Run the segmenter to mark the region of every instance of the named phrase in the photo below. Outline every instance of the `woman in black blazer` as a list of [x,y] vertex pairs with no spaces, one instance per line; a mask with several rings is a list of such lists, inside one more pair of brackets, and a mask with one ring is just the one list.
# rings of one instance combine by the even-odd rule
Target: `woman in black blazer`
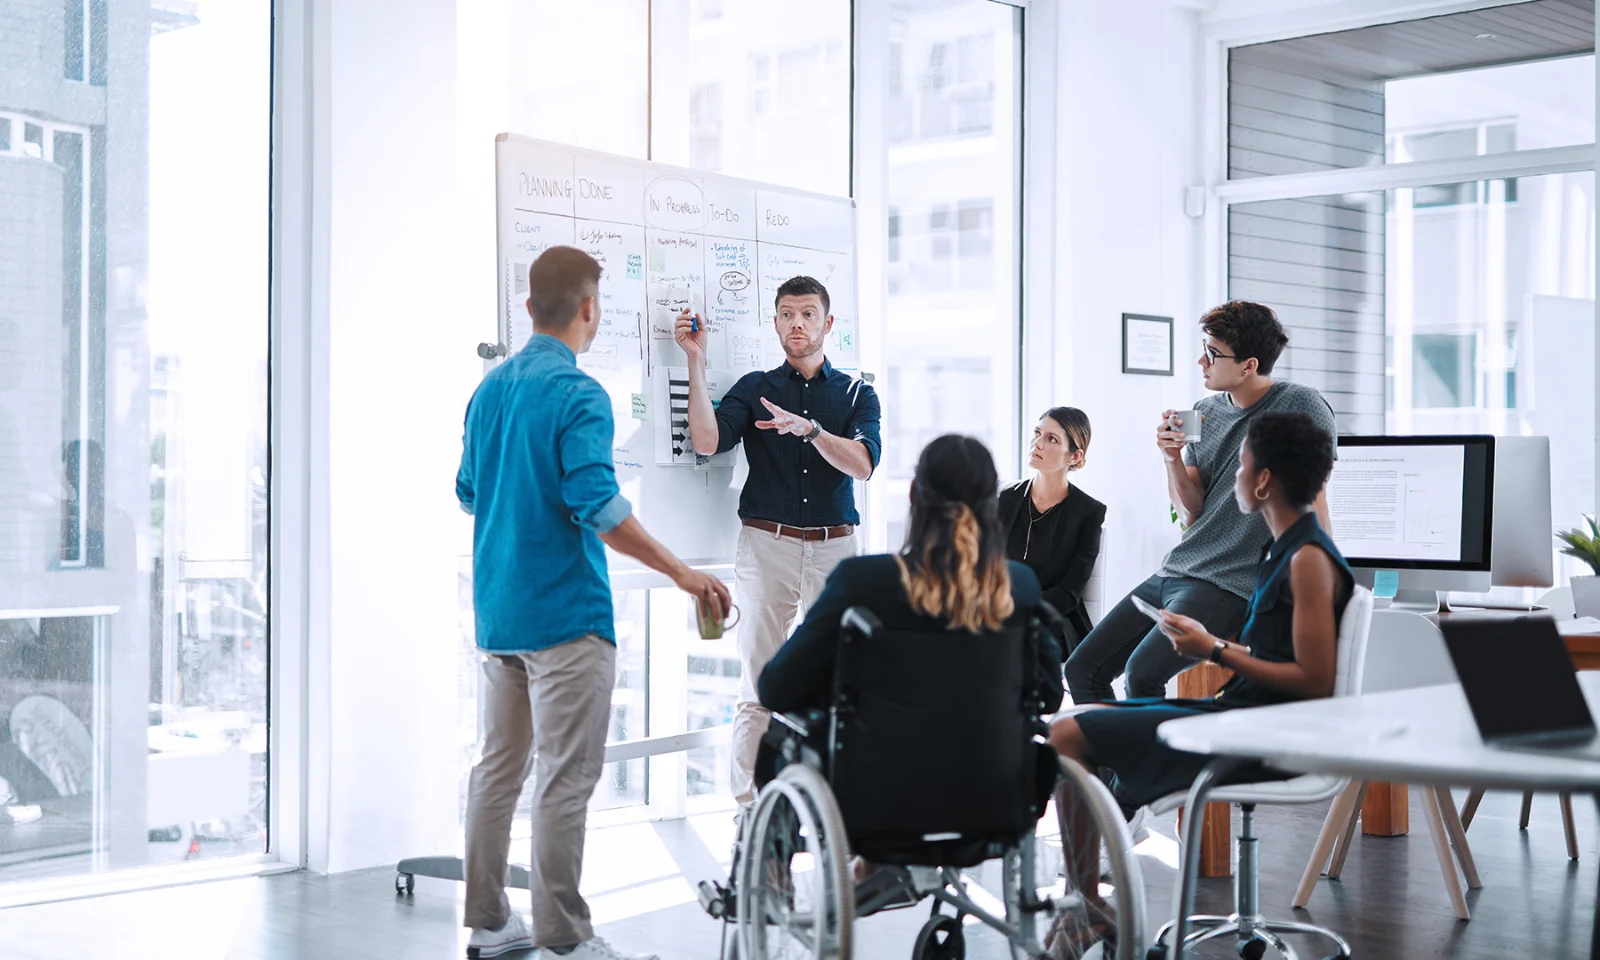
[[1091,437],[1090,419],[1078,408],[1058,407],[1044,413],[1034,430],[1029,462],[1036,476],[1005,487],[999,494],[999,516],[1004,525],[1007,558],[1025,564],[1034,572],[1042,588],[1042,598],[1063,616],[1068,635],[1058,638],[1066,655],[1094,626],[1083,605],[1083,594],[1099,556],[1106,506],[1069,482],[1069,474],[1083,466]]

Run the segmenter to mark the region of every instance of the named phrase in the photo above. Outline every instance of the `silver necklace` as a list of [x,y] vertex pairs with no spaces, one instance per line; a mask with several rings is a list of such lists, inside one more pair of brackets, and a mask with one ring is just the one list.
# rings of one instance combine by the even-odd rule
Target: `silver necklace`
[[[1035,514],[1036,507],[1031,495],[1033,481],[1030,477],[1025,493],[1029,519],[1025,537],[1024,562],[1028,559],[1031,549],[1031,535],[1034,524],[1037,519],[1041,519],[1049,510]],[[1058,502],[1051,510],[1060,505]]]

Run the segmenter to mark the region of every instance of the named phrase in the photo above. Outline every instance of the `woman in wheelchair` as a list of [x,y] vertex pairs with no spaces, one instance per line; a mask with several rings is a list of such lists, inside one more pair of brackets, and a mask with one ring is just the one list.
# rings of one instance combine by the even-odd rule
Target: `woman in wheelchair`
[[[757,688],[762,706],[788,716],[827,707],[841,696],[835,688],[837,670],[859,689],[852,722],[863,729],[835,765],[833,780],[858,857],[853,870],[858,883],[873,871],[867,858],[907,864],[927,851],[894,850],[863,836],[885,823],[940,832],[967,825],[1006,821],[1013,830],[1029,828],[1044,811],[1054,782],[1054,755],[1041,745],[1047,732],[1042,719],[1060,708],[1063,690],[1052,614],[1041,608],[1041,587],[1028,566],[1006,560],[1003,526],[997,515],[997,472],[987,448],[971,436],[945,435],[931,442],[920,455],[911,489],[906,545],[898,553],[851,558],[838,565],[798,628],[760,675]],[[819,754],[824,747],[815,730],[805,739],[781,722],[771,723],[754,770],[758,786],[770,782],[802,742]],[[862,669],[840,669],[843,614],[853,606],[873,620],[877,662]],[[1018,751],[1038,751],[1039,776],[1011,782],[1004,772],[1022,756]],[[973,646],[1002,650],[1023,661],[1005,669]],[[997,730],[1006,744],[995,749]],[[1003,731],[1015,729],[1015,744]]]
[[[1167,720],[1203,713],[1330,696],[1334,689],[1338,624],[1354,586],[1353,574],[1327,533],[1321,529],[1313,505],[1333,469],[1333,439],[1304,413],[1265,412],[1251,426],[1241,449],[1234,494],[1240,511],[1262,515],[1273,539],[1263,546],[1247,622],[1236,640],[1212,637],[1196,620],[1162,610],[1160,626],[1180,653],[1217,662],[1233,672],[1233,678],[1210,700],[1135,700],[1094,705],[1052,723],[1050,740],[1059,753],[1101,773],[1112,784],[1115,797],[1127,812],[1190,785],[1210,758],[1170,749],[1159,741],[1155,729]],[[1099,872],[1096,856],[1084,855],[1064,866],[1081,890]],[[1090,818],[1072,815],[1079,798],[1061,792],[1056,797],[1065,837],[1069,821],[1081,832]],[[1280,776],[1260,767],[1230,777],[1230,782],[1270,779]],[[1080,852],[1097,850],[1097,839],[1079,836],[1070,848]]]
[[[869,610],[887,631],[964,632],[980,642],[983,634],[1027,626],[1039,611],[1041,588],[1030,568],[1006,559],[1003,527],[997,515],[997,474],[991,455],[981,442],[968,436],[946,435],[933,440],[920,455],[911,487],[911,505],[905,545],[899,553],[857,557],[841,562],[800,625],[759,676],[758,691],[762,705],[773,712],[796,713],[829,705],[844,611],[854,606]],[[1044,714],[1055,713],[1063,700],[1059,650],[1049,630],[1039,630],[1024,668]],[[759,784],[771,779],[778,759],[775,746],[787,733],[770,729],[756,773]],[[914,661],[903,664],[910,675],[929,670],[934,664]]]

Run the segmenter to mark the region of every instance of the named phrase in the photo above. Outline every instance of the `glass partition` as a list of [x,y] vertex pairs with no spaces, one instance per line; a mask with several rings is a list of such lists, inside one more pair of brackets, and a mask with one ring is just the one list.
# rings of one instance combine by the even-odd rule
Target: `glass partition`
[[0,8],[0,34],[17,40],[7,70],[24,81],[0,89],[0,368],[0,883],[265,851],[267,840],[267,396],[272,8],[268,0],[200,0],[182,4],[7,4]]

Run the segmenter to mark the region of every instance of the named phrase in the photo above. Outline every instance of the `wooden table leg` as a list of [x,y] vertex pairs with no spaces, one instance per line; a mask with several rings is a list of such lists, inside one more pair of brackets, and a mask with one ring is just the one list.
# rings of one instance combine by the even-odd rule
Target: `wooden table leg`
[[[1202,828],[1198,875],[1202,878],[1217,878],[1231,876],[1231,803],[1207,803]],[[1183,817],[1186,811],[1180,811],[1178,822],[1178,833],[1181,838],[1183,831]]]
[[[1223,803],[1208,803],[1205,811],[1198,874],[1201,878],[1231,877],[1231,805]],[[1216,664],[1202,661],[1179,675],[1177,681],[1179,697],[1200,699],[1212,697],[1232,676],[1232,672]],[[1180,837],[1182,819],[1180,814]]]
[[1407,787],[1403,784],[1373,782],[1369,784],[1366,797],[1362,805],[1362,831],[1364,835],[1393,837],[1407,834],[1409,830],[1409,811]]

